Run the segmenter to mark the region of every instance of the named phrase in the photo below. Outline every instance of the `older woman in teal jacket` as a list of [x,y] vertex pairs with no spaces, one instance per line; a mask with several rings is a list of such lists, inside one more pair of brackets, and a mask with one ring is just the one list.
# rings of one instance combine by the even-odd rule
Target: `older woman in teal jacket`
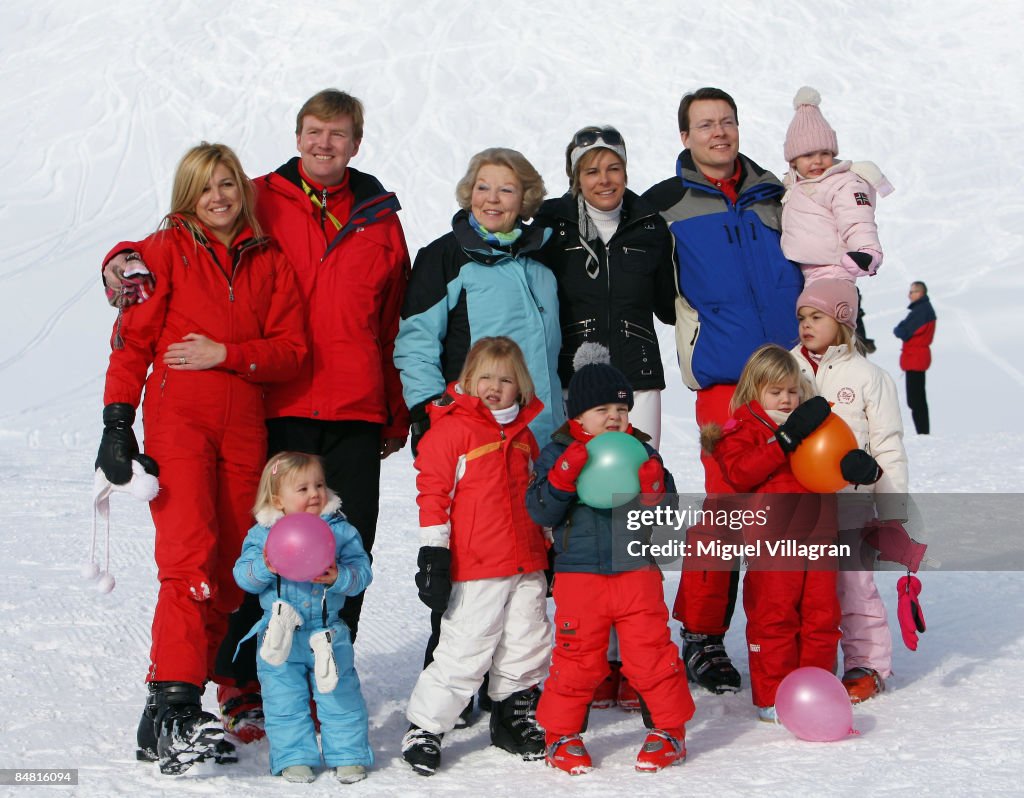
[[513,149],[491,148],[474,155],[455,192],[461,209],[453,218],[451,231],[422,249],[416,257],[403,308],[394,359],[401,373],[404,397],[413,417],[413,450],[427,427],[426,404],[444,393],[446,385],[457,378],[472,343],[482,337],[502,335],[512,338],[522,350],[544,409],[531,425],[531,431],[542,444],[565,421],[557,365],[561,341],[556,281],[552,272],[533,257],[550,235],[550,230],[524,224],[536,213],[545,194],[544,181],[525,157]]

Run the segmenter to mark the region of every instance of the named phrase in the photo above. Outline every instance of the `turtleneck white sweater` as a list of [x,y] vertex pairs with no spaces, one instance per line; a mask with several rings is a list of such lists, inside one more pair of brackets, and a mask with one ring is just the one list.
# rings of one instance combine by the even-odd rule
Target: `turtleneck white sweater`
[[622,215],[622,204],[621,201],[617,207],[609,211],[605,211],[597,209],[588,202],[585,202],[586,209],[603,243],[607,244],[617,229]]

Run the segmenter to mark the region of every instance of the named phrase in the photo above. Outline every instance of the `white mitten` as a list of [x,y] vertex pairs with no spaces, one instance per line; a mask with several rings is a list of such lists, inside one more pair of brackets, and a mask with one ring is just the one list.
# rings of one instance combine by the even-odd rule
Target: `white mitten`
[[260,655],[264,661],[273,666],[278,666],[284,663],[287,659],[291,649],[294,631],[303,624],[302,617],[286,602],[277,599],[272,606],[271,615],[260,650]]
[[320,693],[327,694],[332,692],[338,684],[339,675],[332,645],[333,635],[331,631],[321,631],[310,636],[310,645],[314,655],[314,674],[317,688]]

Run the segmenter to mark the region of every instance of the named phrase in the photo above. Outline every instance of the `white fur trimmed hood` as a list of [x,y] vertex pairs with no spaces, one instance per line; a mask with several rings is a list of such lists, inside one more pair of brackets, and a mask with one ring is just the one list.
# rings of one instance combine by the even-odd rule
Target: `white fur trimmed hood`
[[[255,520],[262,526],[269,528],[280,519],[284,517],[284,513],[279,509],[272,507],[266,507],[255,513]],[[327,493],[327,502],[319,517],[326,519],[341,512],[341,500],[339,496],[328,488]]]

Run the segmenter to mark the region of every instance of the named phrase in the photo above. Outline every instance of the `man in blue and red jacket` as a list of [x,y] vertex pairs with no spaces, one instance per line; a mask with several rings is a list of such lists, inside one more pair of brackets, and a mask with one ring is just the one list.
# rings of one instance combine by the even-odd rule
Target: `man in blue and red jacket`
[[925,373],[931,363],[930,346],[933,340],[936,322],[936,315],[927,295],[927,288],[924,282],[916,281],[911,284],[908,296],[910,300],[908,316],[894,328],[894,334],[903,341],[900,359],[900,368],[906,372],[906,388],[907,400],[917,434],[930,434],[930,421],[925,389]]
[[[684,383],[696,392],[696,420],[699,428],[710,423],[724,424],[730,418],[729,405],[739,375],[748,357],[762,344],[773,343],[789,348],[796,342],[797,330],[794,307],[804,281],[798,267],[784,257],[780,245],[782,184],[774,175],[740,153],[737,108],[733,98],[719,88],[703,88],[683,96],[677,117],[684,150],[677,159],[675,176],[653,186],[643,196],[660,211],[674,237],[677,272],[676,335],[678,359]],[[734,571],[710,572],[685,567],[672,615],[683,622],[684,657],[691,680],[716,693],[739,691],[741,681],[722,644],[737,597],[738,573]],[[702,453],[707,493],[733,493],[714,459]]]

